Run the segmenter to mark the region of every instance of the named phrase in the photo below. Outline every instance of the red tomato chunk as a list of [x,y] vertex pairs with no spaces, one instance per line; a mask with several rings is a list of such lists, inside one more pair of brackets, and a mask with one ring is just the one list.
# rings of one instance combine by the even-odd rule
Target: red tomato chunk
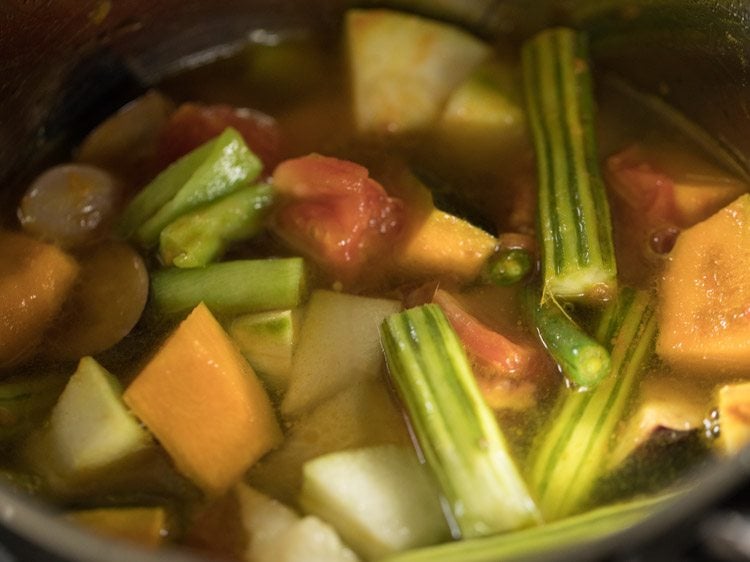
[[219,135],[228,127],[233,127],[239,132],[252,152],[260,158],[264,165],[265,172],[269,173],[280,160],[282,134],[276,120],[261,112],[246,108],[238,108],[228,105],[203,105],[192,103],[185,103],[178,108],[169,120],[161,134],[157,152],[158,162],[164,167],[211,139]]
[[355,163],[314,154],[282,162],[274,172],[272,182],[285,201],[276,214],[276,230],[288,243],[322,265],[332,268],[341,281],[350,281],[357,278],[368,261],[378,256],[385,256],[401,229],[404,219],[404,206],[401,200],[390,197],[379,183],[369,177],[367,169]]

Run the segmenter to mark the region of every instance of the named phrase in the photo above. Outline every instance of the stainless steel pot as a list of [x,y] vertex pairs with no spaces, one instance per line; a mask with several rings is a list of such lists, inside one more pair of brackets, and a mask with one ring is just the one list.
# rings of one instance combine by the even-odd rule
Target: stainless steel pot
[[[246,41],[252,30],[310,26],[335,28],[347,0],[50,0],[7,0],[0,5],[0,186],[0,222],[13,219],[12,188],[25,183],[33,171],[63,154],[64,148],[77,141],[98,121],[164,75],[225,53]],[[659,94],[698,122],[729,149],[740,168],[750,172],[750,0],[402,0],[389,3],[461,23],[483,35],[517,38],[551,22],[562,21],[589,30],[596,64],[617,72],[641,88]],[[704,468],[696,475],[694,489],[643,523],[617,535],[573,551],[559,552],[554,558],[586,559],[609,555],[624,557],[636,552],[661,552],[660,545],[675,546],[711,528],[715,538],[732,538],[732,525],[714,525],[729,501],[750,495],[746,489],[750,467],[750,449],[736,457]],[[195,561],[190,554],[177,551],[148,552],[86,533],[59,519],[49,507],[0,486],[0,562],[16,559],[107,561]]]

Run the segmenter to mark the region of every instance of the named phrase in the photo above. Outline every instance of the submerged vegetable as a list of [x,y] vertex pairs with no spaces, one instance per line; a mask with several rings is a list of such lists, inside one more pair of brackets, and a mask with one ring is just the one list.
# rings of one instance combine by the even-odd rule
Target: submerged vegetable
[[633,394],[637,388],[642,371],[652,352],[656,330],[656,319],[651,294],[623,289],[615,302],[609,305],[602,317],[597,332],[597,340],[612,343],[611,373],[609,377],[592,390],[584,392],[571,392],[563,389],[545,427],[540,430],[530,456],[530,483],[539,502],[540,509],[545,518],[553,520],[580,512],[585,507],[594,486],[606,469],[613,434]]
[[541,522],[538,511],[520,475],[492,412],[482,398],[460,342],[437,305],[424,305],[389,317],[381,326],[381,336],[390,374],[396,385],[427,463],[439,484],[462,536],[469,538],[525,527]]
[[526,298],[538,333],[551,356],[558,364],[565,375],[576,385],[585,390],[593,388],[610,373],[610,355],[607,349],[584,331],[559,304],[552,299],[540,303],[536,291],[527,290]]

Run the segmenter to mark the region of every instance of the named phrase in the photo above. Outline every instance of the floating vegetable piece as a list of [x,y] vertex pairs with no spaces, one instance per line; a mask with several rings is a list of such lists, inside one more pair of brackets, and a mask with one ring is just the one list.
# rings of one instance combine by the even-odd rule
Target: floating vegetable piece
[[[684,435],[688,432],[701,429],[708,410],[708,402],[699,390],[683,379],[671,378],[660,378],[655,380],[645,380],[641,387],[634,412],[623,422],[622,427],[617,436],[616,443],[609,457],[608,465],[610,470],[615,469],[639,448],[654,438],[661,432],[670,432],[677,435]],[[672,442],[678,439],[674,436]]]
[[413,15],[386,10],[350,10],[346,16],[346,37],[353,93],[355,122],[360,131],[381,133],[407,131],[428,126],[438,118],[441,109],[451,92],[463,81],[476,65],[490,55],[489,46],[457,27]]
[[551,299],[541,302],[536,291],[527,290],[526,300],[538,333],[548,352],[557,363],[566,377],[581,389],[592,389],[610,373],[610,354],[606,347],[585,332],[555,300]]
[[210,495],[220,495],[236,483],[250,466],[282,441],[282,434],[267,394],[253,371],[205,305],[201,304],[180,324],[125,391],[124,400],[143,423],[151,430],[173,459],[177,468]]
[[437,131],[442,146],[460,155],[461,161],[481,163],[489,158],[497,158],[526,144],[526,119],[522,101],[521,82],[517,68],[508,61],[494,59],[477,67],[451,94],[446,103],[438,122]]
[[265,312],[251,313],[234,318],[229,325],[228,331],[243,355],[266,384],[274,393],[279,394],[286,390],[291,376],[293,353],[297,345],[302,319],[302,309],[277,310]]
[[401,303],[397,300],[359,296],[323,290],[313,292],[307,305],[293,362],[290,381],[281,406],[282,413],[286,416],[296,416],[348,386],[376,379],[382,375],[383,359],[378,334],[378,328],[383,319],[401,309]]
[[534,491],[545,519],[555,520],[581,511],[589,499],[593,486],[606,471],[613,433],[639,383],[642,371],[652,352],[656,331],[656,315],[650,293],[623,289],[617,299],[608,305],[600,321],[597,333],[597,341],[613,342],[611,353],[611,374],[590,391],[576,393],[564,388],[545,426],[541,427],[530,455],[530,485]]
[[48,427],[42,430],[40,457],[36,459],[38,469],[44,473],[50,470],[53,475],[70,484],[78,481],[95,479],[101,472],[124,466],[153,443],[149,434],[127,408],[122,400],[122,389],[118,380],[91,357],[85,357],[80,360],[77,370],[72,376],[51,413]]
[[750,383],[738,383],[721,386],[717,393],[720,430],[718,444],[722,451],[726,454],[734,454],[740,451],[746,444],[750,443]]
[[169,526],[168,517],[165,507],[123,507],[101,508],[71,511],[65,513],[65,518],[103,535],[113,538],[127,541],[150,547],[157,547],[163,544],[169,533]]
[[55,359],[74,360],[83,356],[97,354],[112,347],[128,334],[139,320],[146,304],[149,288],[148,272],[142,258],[126,242],[110,241],[92,247],[78,256],[81,269],[78,281],[65,305],[47,335],[47,343],[42,353]]
[[184,156],[160,174],[134,198],[121,216],[120,231],[127,236],[131,236],[146,248],[157,244],[162,229],[182,215],[233,192],[239,188],[256,180],[262,168],[260,160],[248,149],[239,133],[228,127],[222,134]]
[[538,236],[541,242],[543,283],[542,297],[599,299],[611,297],[615,293],[617,278],[610,213],[597,158],[594,131],[593,99],[586,36],[571,29],[555,28],[546,30],[527,40],[522,49],[522,59],[527,107],[536,153],[538,184]]
[[285,505],[241,483],[236,490],[240,505],[240,516],[248,537],[248,545],[246,551],[246,559],[255,562],[358,562],[358,558],[340,539],[335,529],[327,523],[315,516],[301,516]]
[[0,367],[6,367],[18,363],[31,355],[42,338],[45,331],[52,323],[64,304],[79,274],[79,266],[73,258],[55,246],[38,241],[24,234],[0,231],[0,263],[4,264],[0,277]]
[[750,367],[750,349],[747,344],[750,339],[750,266],[750,195],[745,194],[707,220],[681,232],[670,255],[661,284],[660,300],[659,333],[656,351],[663,359],[687,373],[704,373],[709,376],[724,376],[729,373],[744,375]]
[[460,532],[466,539],[534,525],[541,521],[536,507],[520,475],[493,413],[482,398],[461,343],[440,308],[432,303],[391,315],[381,326],[381,338],[390,374],[402,399],[420,448],[428,465],[440,486]]
[[367,266],[372,260],[384,258],[391,250],[402,223],[402,204],[400,200],[389,197],[383,187],[370,177],[367,169],[353,162],[312,154],[282,162],[274,171],[273,184],[279,196],[279,207],[275,214],[274,230],[293,247],[334,273],[342,281],[347,282],[357,279],[362,274],[372,275],[376,268]]
[[288,434],[282,446],[270,453],[250,470],[247,477],[249,483],[283,501],[296,502],[302,481],[302,468],[304,463],[319,456],[341,450],[386,444],[406,446],[412,444],[403,420],[403,414],[382,380],[371,380],[351,385],[293,420],[287,420]]
[[76,164],[65,164],[48,169],[34,180],[22,199],[18,211],[18,215],[23,229],[31,235],[67,248],[77,247],[97,240],[111,224],[121,202],[121,187],[115,178],[105,171],[90,165]]
[[483,230],[462,219],[433,207],[424,218],[418,218],[410,227],[394,251],[394,258],[396,273],[403,276],[420,278],[441,277],[466,283],[476,278],[487,260],[494,252],[497,242],[496,238]]
[[532,256],[528,250],[520,248],[511,248],[507,249],[501,249],[491,256],[485,265],[482,274],[483,278],[493,284],[504,286],[516,284],[524,279],[531,271],[533,264],[533,260]]
[[[635,211],[637,220],[645,219],[652,226],[671,224],[682,228],[691,226],[707,218],[747,191],[747,185],[722,173],[720,169],[704,169],[678,161],[679,157],[666,151],[648,150],[638,145],[634,145],[608,158],[606,167],[608,182],[628,207]],[[690,172],[691,168],[697,171]]]
[[196,210],[182,215],[163,229],[160,235],[160,254],[163,262],[167,265],[174,265],[181,268],[202,267],[222,256],[229,245],[234,242],[253,237],[261,231],[274,201],[273,189],[269,185],[260,184],[255,186],[244,187],[218,200]]
[[347,542],[367,560],[376,560],[395,552],[442,542],[450,538],[450,531],[441,507],[439,489],[419,461],[413,450],[392,445],[381,446],[337,452],[313,459],[304,465],[304,480],[299,501],[303,509],[333,524]]
[[439,305],[457,335],[463,344],[469,357],[473,364],[475,374],[491,378],[495,377],[518,378],[533,378],[534,363],[537,361],[536,352],[529,347],[513,342],[502,334],[489,328],[462,308],[458,300],[445,290],[437,289],[431,301]]
[[216,314],[229,315],[296,307],[303,301],[307,293],[307,268],[302,258],[274,258],[272,259],[240,260],[210,264],[204,267],[184,269],[174,268],[155,271],[151,277],[152,296],[155,307],[164,314],[175,314],[189,310],[203,302]]

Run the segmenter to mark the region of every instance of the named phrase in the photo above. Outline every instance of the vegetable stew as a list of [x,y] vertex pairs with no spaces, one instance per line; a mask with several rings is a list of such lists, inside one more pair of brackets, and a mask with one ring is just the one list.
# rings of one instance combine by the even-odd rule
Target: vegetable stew
[[175,545],[233,561],[484,560],[545,553],[623,530],[681,491],[687,474],[707,461],[737,452],[750,440],[750,322],[749,185],[719,144],[693,142],[696,127],[667,104],[594,67],[585,33],[561,27],[544,30],[518,44],[493,43],[447,23],[384,9],[351,9],[341,23],[340,36],[281,34],[211,63],[169,77],[98,125],[69,156],[18,191],[16,214],[0,235],[0,415],[0,479],[56,506],[62,516],[103,534],[157,548]]

